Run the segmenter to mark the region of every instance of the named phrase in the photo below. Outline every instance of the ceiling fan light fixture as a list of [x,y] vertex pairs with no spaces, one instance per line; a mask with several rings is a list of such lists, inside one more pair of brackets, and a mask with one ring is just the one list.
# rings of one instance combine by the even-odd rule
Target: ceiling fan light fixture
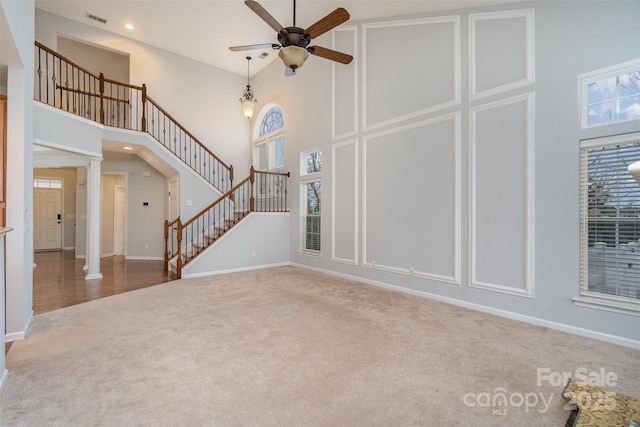
[[282,59],[286,67],[291,69],[295,71],[298,68],[302,67],[302,66],[309,55],[309,52],[305,48],[297,46],[287,46],[280,49],[278,56]]
[[243,113],[248,120],[252,117],[254,111],[254,107],[258,100],[254,98],[254,95],[250,85],[249,74],[249,62],[251,59],[251,57],[247,55],[247,84],[246,88],[243,92],[242,97],[238,100],[241,102]]

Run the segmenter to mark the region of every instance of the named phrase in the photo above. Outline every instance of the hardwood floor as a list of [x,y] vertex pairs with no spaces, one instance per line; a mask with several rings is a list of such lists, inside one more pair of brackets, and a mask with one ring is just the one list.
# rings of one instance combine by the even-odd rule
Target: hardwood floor
[[100,298],[175,280],[175,276],[163,270],[163,261],[125,260],[123,255],[101,258],[101,267],[102,279],[85,280],[85,272],[83,268],[85,259],[75,259],[75,250],[66,251],[38,252],[34,253],[34,261],[38,266],[34,269],[33,286],[33,306],[34,314],[38,314]]

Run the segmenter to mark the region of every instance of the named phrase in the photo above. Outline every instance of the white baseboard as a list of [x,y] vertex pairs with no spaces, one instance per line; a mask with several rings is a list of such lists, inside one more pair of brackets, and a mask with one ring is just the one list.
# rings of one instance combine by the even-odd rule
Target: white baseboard
[[635,349],[640,351],[640,341],[630,339],[574,326],[547,320],[478,304],[430,293],[406,288],[381,282],[341,273],[296,263],[291,263],[290,265],[335,276],[359,282],[418,296],[493,315],[538,326],[548,327],[548,328],[618,345]]
[[162,256],[158,257],[148,256],[129,256],[125,255],[125,260],[152,260],[156,261],[158,260],[163,261],[164,259],[164,257]]
[[75,258],[78,259],[85,259],[86,257],[86,255],[80,255],[76,254]]
[[75,250],[75,246],[70,246],[72,247],[63,247],[63,250]]
[[254,266],[223,270],[189,274],[183,271],[182,279],[203,277],[217,275],[232,273],[243,272],[261,269],[272,268],[292,265],[290,262],[284,262],[282,263],[277,263],[265,265]]
[[22,331],[20,331],[8,334],[5,334],[5,343],[23,339],[26,337],[26,331],[28,331],[31,322],[33,318],[34,313],[32,310],[28,318]]
[[100,273],[96,273],[92,274],[88,274],[85,276],[85,280],[102,279],[103,277],[104,276]]
[[114,253],[110,253],[106,254],[102,254],[100,258],[104,258],[114,256]]

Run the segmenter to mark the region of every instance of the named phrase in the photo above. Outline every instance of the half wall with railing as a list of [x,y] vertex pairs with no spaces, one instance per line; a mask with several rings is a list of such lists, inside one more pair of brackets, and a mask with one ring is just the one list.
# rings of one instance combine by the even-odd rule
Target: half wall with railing
[[168,267],[171,261],[178,279],[182,277],[182,268],[219,239],[233,227],[252,212],[288,212],[287,201],[287,180],[291,173],[263,171],[257,171],[251,167],[249,176],[192,218],[182,223],[179,218],[165,224],[165,261]]

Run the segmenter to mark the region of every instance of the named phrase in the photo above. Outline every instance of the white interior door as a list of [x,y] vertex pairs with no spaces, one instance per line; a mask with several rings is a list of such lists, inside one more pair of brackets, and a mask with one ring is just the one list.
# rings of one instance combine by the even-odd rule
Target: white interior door
[[33,223],[34,241],[34,250],[41,250],[62,249],[62,190],[58,189],[34,189],[34,219]]
[[126,253],[125,245],[126,237],[126,188],[122,186],[115,186],[114,189],[115,192],[114,197],[114,255],[125,255]]

